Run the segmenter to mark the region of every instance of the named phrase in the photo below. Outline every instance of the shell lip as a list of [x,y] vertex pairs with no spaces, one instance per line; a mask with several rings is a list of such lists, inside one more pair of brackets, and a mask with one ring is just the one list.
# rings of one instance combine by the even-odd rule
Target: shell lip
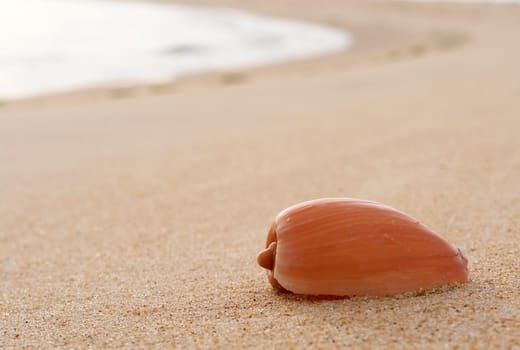
[[258,254],[257,259],[258,264],[263,268],[267,269],[267,274],[268,280],[274,289],[283,292],[288,292],[278,281],[274,276],[275,275],[274,268],[275,270],[278,239],[276,230],[277,226],[277,221],[275,220],[271,226],[270,230],[269,230],[265,246],[266,248]]

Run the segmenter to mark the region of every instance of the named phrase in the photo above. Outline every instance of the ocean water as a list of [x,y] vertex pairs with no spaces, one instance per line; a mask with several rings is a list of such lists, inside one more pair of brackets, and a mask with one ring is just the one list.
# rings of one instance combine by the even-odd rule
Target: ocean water
[[102,84],[119,85],[140,82],[152,82],[168,80],[190,73],[240,68],[308,57],[340,50],[350,45],[351,39],[348,33],[324,26],[251,14],[237,10],[206,7],[192,7],[154,4],[149,2],[102,0],[0,0],[0,99],[10,99]]

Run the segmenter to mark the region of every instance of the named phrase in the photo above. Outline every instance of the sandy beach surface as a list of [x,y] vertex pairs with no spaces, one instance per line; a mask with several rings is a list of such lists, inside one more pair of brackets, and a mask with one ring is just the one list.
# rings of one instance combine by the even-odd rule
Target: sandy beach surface
[[[168,84],[77,92],[0,105],[0,349],[87,348],[315,348],[520,349],[520,7],[327,0],[323,1],[205,0],[199,3],[234,6],[266,14],[311,20],[349,29],[356,39],[353,49],[327,57],[251,70],[197,76]],[[322,300],[274,292],[255,260],[274,216],[285,207],[304,200],[329,196],[359,197],[385,202],[419,219],[463,250],[470,262],[470,282],[460,287],[450,287],[416,296]]]

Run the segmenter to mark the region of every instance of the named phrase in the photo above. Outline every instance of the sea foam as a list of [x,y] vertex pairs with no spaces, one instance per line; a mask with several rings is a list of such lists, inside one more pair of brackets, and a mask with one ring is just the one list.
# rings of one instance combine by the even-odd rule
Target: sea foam
[[185,74],[217,70],[228,70],[309,57],[340,50],[350,45],[352,39],[348,33],[324,26],[290,20],[285,20],[250,14],[239,10],[207,7],[192,7],[173,5],[163,5],[146,2],[99,0],[0,0],[0,98],[17,98],[102,84],[122,85],[131,83],[170,80]]

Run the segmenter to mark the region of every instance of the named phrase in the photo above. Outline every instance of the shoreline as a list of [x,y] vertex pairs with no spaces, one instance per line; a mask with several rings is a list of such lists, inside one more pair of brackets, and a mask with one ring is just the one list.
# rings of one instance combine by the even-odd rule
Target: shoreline
[[[313,71],[315,66],[322,67],[327,64],[337,64],[340,60],[344,70],[352,70],[411,59],[416,59],[426,55],[456,49],[469,43],[474,35],[467,30],[452,29],[419,33],[406,33],[402,39],[403,28],[384,28],[389,32],[381,39],[373,38],[372,28],[358,25],[354,22],[339,22],[331,18],[323,18],[319,15],[306,13],[302,14],[292,12],[281,6],[259,6],[253,2],[245,5],[239,0],[144,0],[163,5],[174,4],[189,6],[207,6],[239,9],[247,13],[264,15],[278,19],[296,20],[338,29],[350,33],[354,43],[338,52],[322,54],[315,57],[298,58],[276,63],[269,63],[247,68],[188,73],[173,79],[155,82],[139,82],[124,84],[101,83],[79,88],[74,88],[63,91],[45,93],[21,98],[0,100],[0,108],[10,106],[22,106],[84,103],[116,99],[134,98],[175,93],[214,86],[221,86],[241,84],[252,76],[255,80],[265,74],[271,76],[291,70],[307,69]],[[393,6],[416,9],[420,12],[426,8],[454,8],[462,12],[466,10],[476,12],[487,10],[492,6],[516,6],[510,3],[471,3],[443,1],[408,1],[396,1],[382,6]],[[143,0],[116,0],[139,2]],[[370,2],[378,5],[377,0]],[[474,9],[466,9],[470,6]]]
[[[181,77],[216,72],[251,69],[257,67],[307,59],[345,50],[351,46],[352,39],[348,31],[341,31],[328,26],[286,18],[258,15],[242,10],[212,6],[192,6],[154,2],[127,2],[115,1],[103,2],[89,1],[67,4],[52,0],[45,6],[36,0],[6,2],[5,9],[7,16],[23,16],[23,8],[34,6],[36,12],[48,7],[48,20],[52,22],[52,13],[56,11],[58,18],[68,18],[55,26],[78,22],[77,26],[72,26],[66,35],[52,27],[47,30],[37,30],[33,36],[24,34],[25,30],[18,21],[7,21],[5,29],[15,37],[19,34],[25,41],[26,49],[21,49],[17,41],[11,41],[6,37],[6,54],[0,58],[7,59],[5,67],[0,70],[0,75],[5,74],[4,81],[0,81],[0,97],[6,101],[13,101],[65,94],[69,91],[83,91],[101,89],[119,90],[133,86],[155,86],[174,81]],[[132,27],[142,33],[134,40],[128,35]],[[106,25],[105,31],[82,29],[97,25]],[[38,41],[42,41],[40,52],[36,55],[28,48],[33,45],[39,48]],[[126,61],[122,58],[129,55],[135,56],[135,60]],[[75,47],[77,41],[85,41],[85,46]],[[185,27],[194,27],[193,32],[186,33]],[[209,32],[205,35],[201,34],[202,29]],[[55,77],[50,80],[52,71]]]
[[426,33],[405,33],[404,28],[384,28],[385,32],[382,38],[374,38],[371,27],[360,26],[356,23],[339,23],[332,19],[325,19],[318,16],[291,16],[284,11],[262,10],[246,6],[237,1],[189,1],[155,0],[151,2],[165,5],[169,3],[190,6],[209,6],[229,8],[237,8],[248,13],[257,13],[278,19],[296,20],[338,29],[349,33],[354,43],[338,52],[322,54],[314,57],[291,59],[283,62],[262,64],[254,67],[190,73],[168,80],[157,82],[139,82],[124,84],[102,83],[87,87],[69,89],[65,91],[52,92],[14,99],[2,99],[0,107],[42,105],[86,103],[93,101],[134,98],[183,92],[194,89],[242,84],[248,79],[262,79],[265,74],[270,78],[280,73],[284,74],[288,71],[306,69],[312,72],[317,66],[321,69],[326,65],[342,65],[342,70],[352,70],[411,59],[438,52],[455,49],[468,43],[472,37],[466,32],[455,30],[443,30]]

